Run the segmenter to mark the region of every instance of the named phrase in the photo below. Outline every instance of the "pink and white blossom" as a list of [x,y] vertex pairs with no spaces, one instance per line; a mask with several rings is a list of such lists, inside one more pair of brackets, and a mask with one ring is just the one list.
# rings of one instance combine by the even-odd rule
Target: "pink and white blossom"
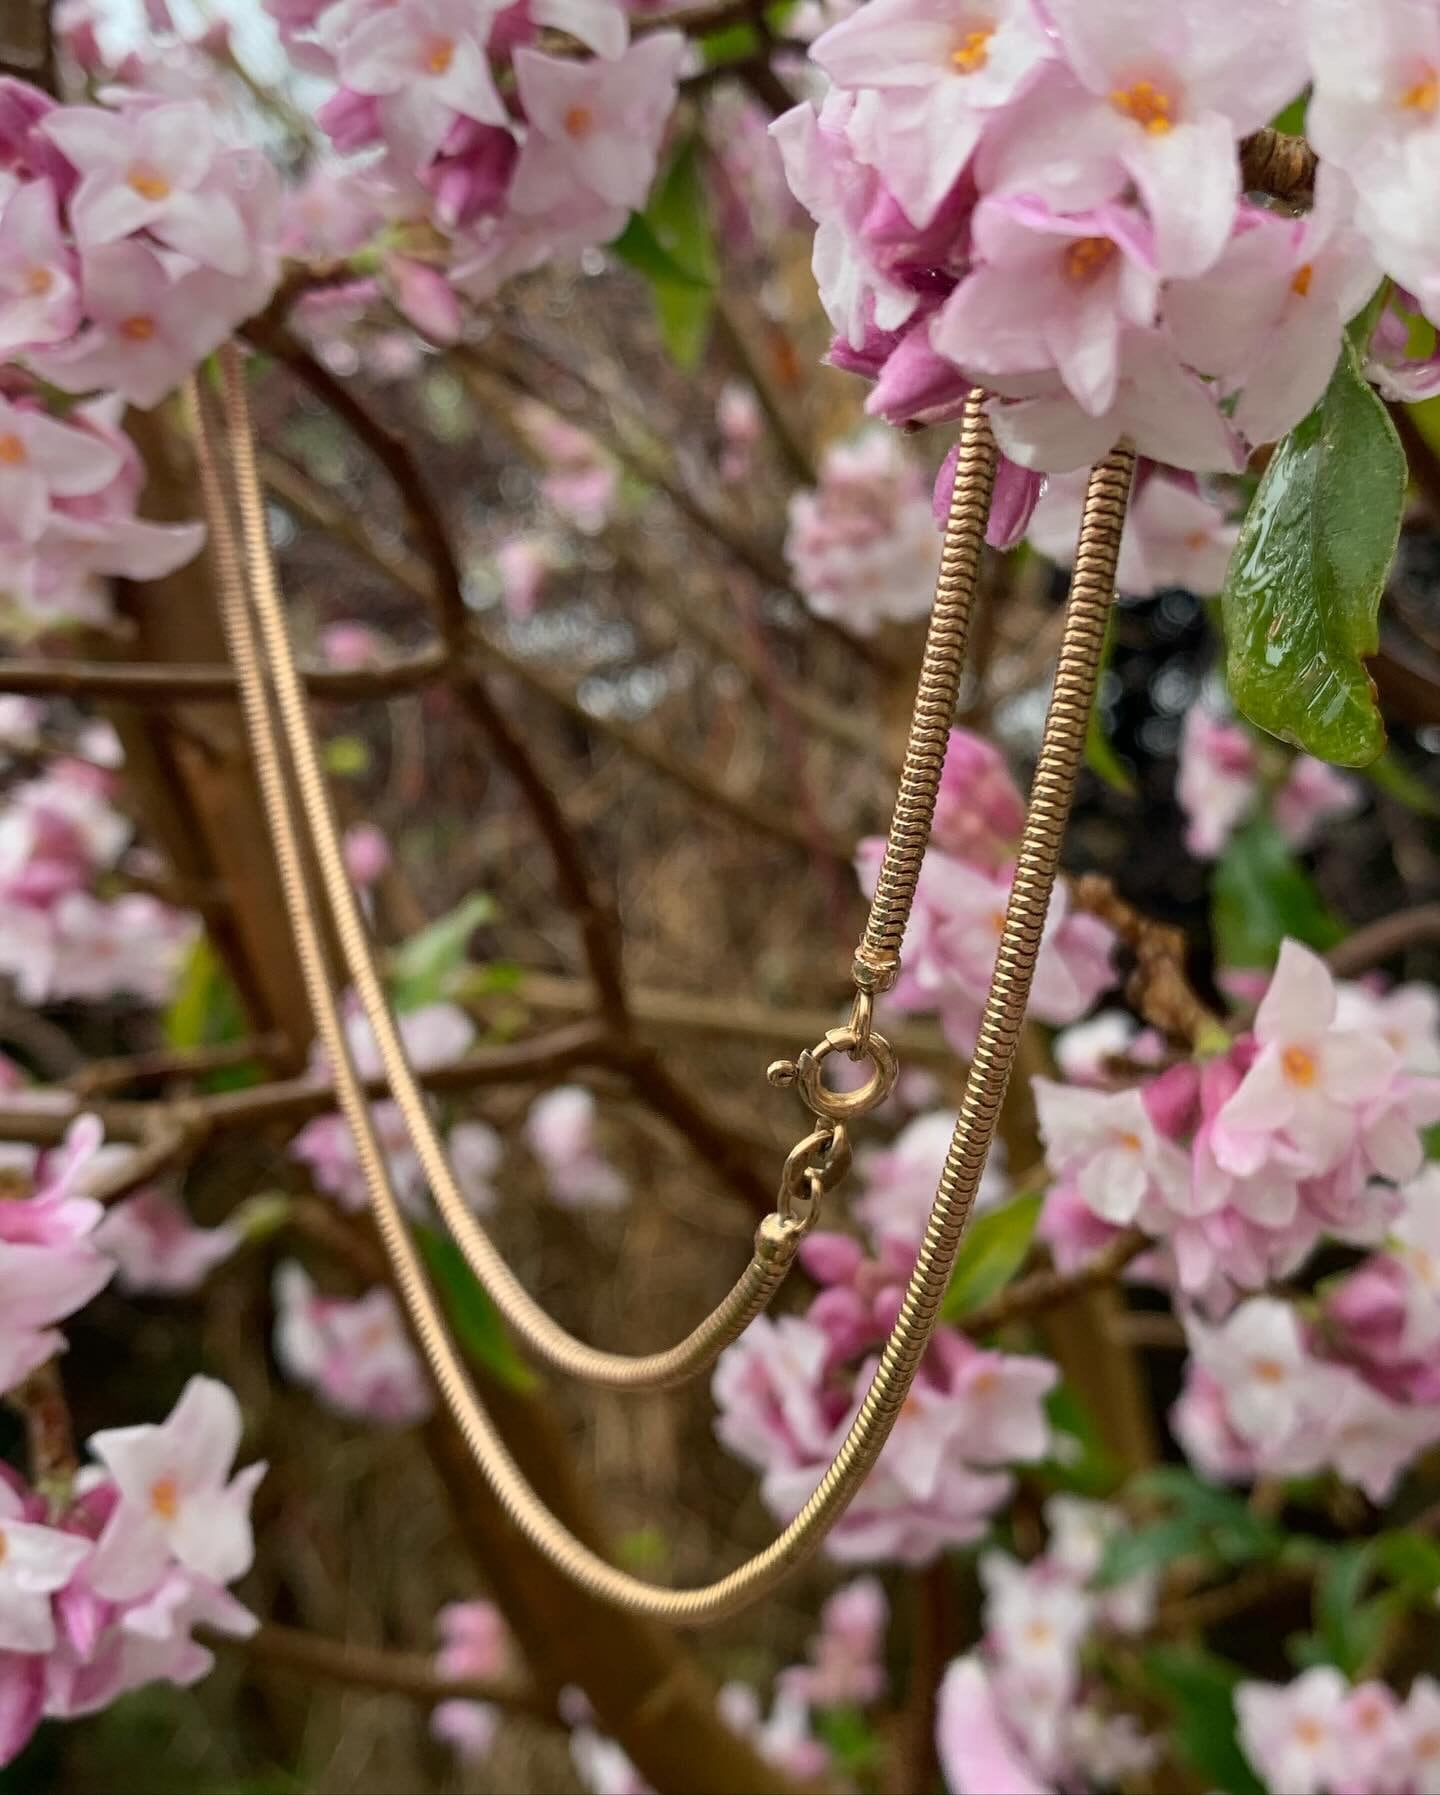
[[526,1140],[543,1169],[551,1197],[565,1208],[615,1209],[628,1200],[629,1186],[622,1173],[607,1158],[598,1139],[594,1094],[579,1086],[563,1086],[541,1095],[531,1106],[525,1125]]
[[274,1286],[276,1313],[274,1343],[277,1360],[290,1378],[315,1391],[327,1405],[344,1416],[391,1425],[408,1425],[423,1419],[433,1406],[430,1386],[389,1289],[380,1286],[355,1301],[322,1296],[301,1266],[289,1261],[277,1270]]

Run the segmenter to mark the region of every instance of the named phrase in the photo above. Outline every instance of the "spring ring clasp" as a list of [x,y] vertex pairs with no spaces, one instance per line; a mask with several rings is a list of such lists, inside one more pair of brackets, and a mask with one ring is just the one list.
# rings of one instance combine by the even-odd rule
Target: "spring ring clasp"
[[[825,1122],[844,1125],[867,1114],[888,1098],[898,1077],[899,1063],[886,1038],[868,1027],[862,1033],[852,1026],[831,1028],[814,1048],[803,1051],[796,1061],[780,1060],[771,1065],[766,1075],[773,1086],[786,1087],[794,1085],[813,1114]],[[874,1073],[858,1091],[834,1091],[823,1083],[823,1062],[837,1052],[853,1059],[869,1060]]]

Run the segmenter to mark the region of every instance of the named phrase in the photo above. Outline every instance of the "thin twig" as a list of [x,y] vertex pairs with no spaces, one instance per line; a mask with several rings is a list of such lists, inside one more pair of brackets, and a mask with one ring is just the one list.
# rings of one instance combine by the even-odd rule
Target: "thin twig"
[[1026,1319],[1065,1302],[1084,1291],[1113,1281],[1130,1263],[1154,1243],[1138,1229],[1128,1229],[1077,1269],[1065,1273],[1049,1270],[1033,1273],[1002,1290],[997,1296],[964,1316],[958,1324],[967,1335],[980,1336],[1019,1320]]
[[[234,669],[221,665],[8,659],[0,662],[0,691],[27,696],[65,697],[80,700],[110,699],[136,702],[233,700],[238,689]],[[346,703],[391,696],[433,683],[446,672],[446,655],[434,646],[363,669],[304,666],[300,673],[311,698]]]
[[1355,931],[1329,951],[1326,958],[1331,971],[1341,977],[1353,977],[1414,947],[1440,944],[1440,903],[1430,903],[1393,913]]
[[265,1062],[284,1055],[287,1045],[280,1035],[268,1035],[188,1049],[171,1049],[91,1061],[64,1082],[80,1098],[89,1099],[137,1084],[173,1078],[194,1079],[214,1072],[244,1066],[253,1061]]
[[554,1718],[553,1706],[538,1691],[510,1682],[489,1679],[441,1677],[432,1659],[420,1653],[392,1651],[343,1640],[334,1640],[291,1627],[268,1622],[247,1638],[202,1631],[204,1642],[216,1650],[317,1680],[378,1693],[400,1694],[430,1707],[451,1700],[477,1702],[544,1719]]

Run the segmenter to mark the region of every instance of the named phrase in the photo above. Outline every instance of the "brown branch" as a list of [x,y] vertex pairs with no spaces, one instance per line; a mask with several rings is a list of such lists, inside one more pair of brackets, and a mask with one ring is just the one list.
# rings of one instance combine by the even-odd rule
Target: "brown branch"
[[1304,137],[1264,128],[1244,139],[1240,147],[1242,188],[1249,192],[1264,192],[1278,198],[1308,204],[1312,197],[1319,159]]
[[981,1336],[1013,1322],[1031,1317],[1062,1304],[1075,1295],[1111,1282],[1136,1258],[1154,1243],[1138,1229],[1127,1229],[1085,1263],[1071,1272],[1038,1271],[1008,1286],[995,1297],[961,1318],[958,1324],[967,1335]]
[[[234,672],[229,666],[90,661],[53,662],[40,659],[8,659],[0,662],[0,691],[29,696],[65,697],[80,700],[110,699],[136,702],[234,700],[238,686]],[[308,692],[313,699],[335,702],[353,702],[385,697],[420,688],[443,676],[448,661],[439,647],[428,647],[408,656],[393,658],[375,666],[351,669],[309,665],[300,670]]]
[[1332,972],[1340,977],[1353,977],[1414,947],[1440,944],[1440,903],[1429,903],[1394,913],[1357,930],[1329,951],[1325,958]]
[[21,1415],[25,1426],[29,1477],[34,1487],[43,1495],[65,1496],[78,1466],[73,1426],[57,1361],[51,1360],[31,1373],[4,1400]]
[[1182,931],[1148,918],[1118,894],[1108,877],[1089,873],[1071,881],[1071,892],[1077,906],[1107,923],[1134,956],[1134,967],[1126,979],[1125,996],[1141,1016],[1168,1039],[1192,1046],[1224,1029],[1220,1018],[1203,1003],[1189,983],[1185,970],[1186,944]]
[[268,1035],[188,1049],[165,1050],[91,1061],[64,1082],[79,1098],[86,1100],[136,1084],[175,1078],[196,1078],[217,1071],[231,1069],[256,1061],[268,1061],[282,1054],[286,1044],[280,1036]]
[[[333,1085],[322,1077],[304,1076],[233,1091],[212,1093],[171,1102],[104,1102],[83,1104],[71,1095],[68,1101],[27,1104],[17,1100],[0,1106],[0,1139],[55,1145],[79,1113],[96,1113],[111,1138],[145,1145],[158,1125],[168,1122],[192,1127],[200,1139],[215,1133],[279,1123],[299,1123],[337,1108]],[[609,1060],[611,1036],[601,1023],[591,1020],[510,1046],[478,1049],[447,1065],[416,1073],[420,1083],[432,1092],[457,1091],[509,1083],[544,1082],[584,1066]],[[366,1095],[378,1099],[389,1095],[382,1079],[375,1078],[366,1083]]]
[[156,1117],[146,1137],[138,1142],[135,1149],[114,1171],[94,1182],[87,1192],[95,1201],[108,1205],[117,1202],[146,1185],[161,1174],[173,1170],[194,1157],[209,1131],[203,1119],[182,1112],[172,1117]]
[[403,1695],[428,1707],[454,1700],[484,1703],[515,1713],[550,1720],[555,1718],[554,1706],[538,1691],[512,1682],[488,1679],[443,1677],[436,1671],[433,1660],[422,1653],[397,1651],[344,1640],[334,1640],[289,1626],[267,1623],[247,1638],[201,1630],[204,1643],[223,1653],[241,1656],[260,1665],[295,1672],[305,1678],[373,1692]]

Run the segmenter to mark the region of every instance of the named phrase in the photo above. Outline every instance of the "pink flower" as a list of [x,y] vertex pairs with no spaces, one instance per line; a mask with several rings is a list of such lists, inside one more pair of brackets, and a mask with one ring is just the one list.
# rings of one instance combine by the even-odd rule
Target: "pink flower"
[[195,365],[229,333],[229,319],[215,316],[215,308],[207,303],[214,285],[204,270],[172,281],[155,251],[136,241],[123,241],[90,248],[83,256],[82,271],[88,325],[73,342],[27,358],[39,374],[68,393],[110,388],[131,403],[148,410],[169,394]]
[[1216,264],[1197,280],[1176,283],[1166,294],[1165,316],[1182,357],[1201,373],[1222,374],[1243,388],[1233,414],[1234,425],[1252,442],[1273,442],[1300,421],[1321,398],[1339,356],[1345,323],[1358,311],[1380,279],[1375,259],[1353,227],[1354,193],[1346,177],[1331,165],[1321,164],[1313,209],[1296,220],[1258,209],[1246,209],[1239,228]]
[[301,1266],[288,1261],[275,1272],[274,1293],[277,1311],[274,1342],[277,1359],[290,1378],[311,1389],[339,1414],[390,1425],[409,1425],[426,1417],[433,1401],[426,1375],[406,1332],[390,1291],[380,1286],[355,1302],[321,1296]]
[[814,1708],[865,1706],[878,1700],[884,1692],[886,1678],[883,1652],[890,1607],[881,1582],[866,1575],[841,1586],[821,1607],[819,1630],[808,1647],[809,1664],[794,1666],[781,1673],[780,1687]]
[[564,1086],[545,1093],[532,1104],[525,1125],[526,1141],[542,1166],[552,1199],[564,1207],[606,1209],[621,1207],[629,1198],[629,1186],[623,1175],[605,1158],[597,1137],[594,1095],[581,1086]]
[[0,1652],[0,1768],[11,1764],[29,1742],[43,1717],[45,1700],[46,1660],[41,1654]]
[[732,1681],[721,1686],[716,1703],[720,1715],[733,1730],[750,1740],[761,1757],[791,1778],[811,1782],[825,1775],[830,1756],[824,1744],[811,1735],[809,1705],[796,1692],[782,1685],[777,1691],[769,1716],[764,1715],[758,1695],[748,1684]]
[[194,1576],[222,1585],[244,1574],[254,1558],[249,1512],[253,1493],[266,1468],[262,1462],[230,1476],[243,1427],[238,1402],[227,1386],[203,1377],[191,1377],[166,1422],[106,1430],[92,1436],[89,1447],[113,1478],[120,1499],[98,1542],[86,1576],[97,1592],[114,1600],[130,1599],[151,1589],[172,1561]]
[[89,1541],[35,1521],[22,1498],[8,1482],[0,1481],[0,1604],[0,1652],[45,1653],[57,1643],[51,1598],[70,1581],[91,1550]]
[[1342,1673],[1330,1666],[1317,1666],[1302,1673],[1287,1687],[1248,1682],[1237,1687],[1235,1699],[1241,1743],[1248,1757],[1272,1789],[1286,1791],[1286,1795],[1316,1795],[1335,1786],[1346,1751],[1342,1733],[1347,1687]]
[[1053,366],[1079,405],[1093,415],[1103,415],[1115,403],[1119,374],[1119,343],[1125,325],[1149,326],[1154,320],[1160,290],[1142,215],[1113,204],[1088,212],[1061,215],[1034,198],[1018,197],[982,200],[972,221],[973,268],[942,307],[931,326],[931,345],[977,380],[988,382],[998,375],[1029,374]]
[[1308,755],[1297,755],[1292,762],[1286,778],[1275,794],[1272,803],[1272,816],[1277,827],[1293,848],[1303,850],[1313,844],[1323,824],[1354,814],[1364,803],[1364,791],[1359,781]]
[[[914,1249],[922,1238],[954,1130],[954,1116],[946,1111],[934,1111],[911,1118],[888,1148],[869,1150],[860,1159],[865,1193],[853,1203],[854,1212],[876,1238],[903,1243]],[[1004,1151],[997,1145],[988,1160],[974,1205],[977,1212],[992,1207],[1005,1196]]]
[[686,50],[684,37],[675,32],[657,30],[612,59],[558,59],[524,46],[515,52],[514,65],[519,96],[530,127],[509,194],[510,203],[521,213],[545,213],[579,189],[606,206],[632,208],[642,205],[655,173],[660,136],[674,103],[678,72]]
[[385,259],[385,272],[396,308],[417,331],[430,342],[444,346],[455,343],[461,334],[462,316],[455,292],[442,270],[409,257],[392,254]]
[[591,437],[541,406],[530,404],[520,412],[522,427],[548,466],[541,489],[551,505],[586,535],[602,531],[612,516],[618,492],[618,474],[613,464],[603,455]]
[[493,1180],[503,1158],[503,1145],[497,1132],[486,1123],[478,1120],[458,1123],[450,1129],[446,1142],[451,1165],[468,1206],[477,1213],[485,1213],[494,1208],[496,1196]]
[[148,106],[123,113],[86,106],[60,107],[46,119],[44,129],[82,176],[68,206],[70,221],[81,250],[111,244],[146,231],[160,243],[199,264],[238,278],[247,271],[252,253],[241,214],[214,171],[219,148],[209,107],[199,102]]
[[400,0],[397,4],[348,15],[335,46],[339,78],[347,91],[379,100],[376,111],[381,131],[409,172],[417,172],[438,150],[457,116],[495,125],[505,124],[507,115],[491,71],[486,46],[498,5],[489,0],[478,6],[467,0]]
[[[1189,477],[1156,468],[1139,479],[1127,521],[1117,573],[1117,591],[1134,596],[1150,596],[1168,587],[1179,587],[1207,597],[1220,591],[1238,532],[1238,523],[1227,522],[1224,510],[1201,493]],[[1073,565],[1088,475],[1076,472],[1051,478],[1034,510],[1027,533],[1031,545],[1061,566]]]
[[744,480],[751,471],[755,450],[764,437],[763,414],[753,389],[745,382],[727,381],[720,391],[716,408],[716,424],[722,447],[718,470],[721,479],[728,484]]
[[343,848],[346,870],[357,885],[368,888],[382,878],[393,862],[388,840],[382,831],[373,824],[361,823],[347,828],[343,840]]
[[518,621],[527,620],[536,610],[552,568],[549,558],[540,542],[532,536],[518,535],[507,538],[495,551],[495,561],[501,584],[501,600],[507,615]]
[[945,6],[934,0],[876,0],[822,34],[811,47],[811,57],[841,89],[878,90],[885,97],[875,113],[867,156],[916,227],[927,227],[962,173],[991,118],[1023,91],[1053,54],[1040,19],[1029,0],[1003,0],[999,6]]
[[77,328],[81,313],[74,255],[61,229],[54,186],[47,180],[25,182],[12,194],[0,215],[0,355],[64,341]]
[[[473,1600],[448,1604],[438,1614],[437,1623],[444,1642],[435,1659],[436,1674],[448,1678],[501,1679],[509,1667],[512,1649],[507,1627],[498,1608],[489,1601]],[[452,1699],[438,1705],[431,1713],[431,1734],[454,1750],[465,1763],[477,1762],[488,1755],[499,1723],[499,1712],[490,1704]]]
[[1186,846],[1192,854],[1205,859],[1217,858],[1235,830],[1252,813],[1258,797],[1258,757],[1251,736],[1242,724],[1220,721],[1200,703],[1188,709],[1182,726],[1177,797],[1187,819]]
[[932,840],[936,848],[974,865],[994,871],[1013,861],[1025,820],[1025,802],[999,750],[971,731],[957,728],[950,730],[932,826]]
[[872,635],[882,622],[911,620],[927,614],[932,602],[940,549],[921,472],[892,433],[872,427],[852,440],[829,447],[821,462],[819,487],[792,495],[785,550],[796,584],[809,608],[817,615],[831,619],[862,635]]
[[1219,1483],[1237,1483],[1251,1480],[1257,1474],[1256,1455],[1250,1444],[1237,1433],[1230,1421],[1223,1385],[1201,1367],[1191,1364],[1187,1369],[1184,1387],[1170,1414],[1170,1428],[1189,1461],[1206,1478]]
[[1310,1172],[1322,1172],[1334,1165],[1354,1136],[1357,1107],[1384,1092],[1398,1069],[1394,1054],[1383,1041],[1336,1026],[1337,999],[1333,979],[1315,953],[1288,939],[1282,944],[1276,971],[1255,1018],[1254,1032],[1260,1051],[1239,1087],[1220,1112],[1214,1138],[1215,1157],[1222,1167],[1243,1175],[1270,1159]]
[[211,1229],[195,1227],[181,1204],[172,1196],[156,1187],[137,1194],[109,1210],[92,1237],[97,1248],[116,1262],[119,1287],[128,1294],[189,1292],[199,1287],[215,1267],[229,1257],[241,1242],[236,1230],[224,1225]]
[[956,1660],[949,1668],[940,1687],[937,1711],[937,1746],[946,1783],[952,1795],[1049,1795],[1049,1787],[1025,1759],[1023,1748],[1007,1727],[1004,1710],[981,1659],[973,1655]]
[[1188,471],[1238,471],[1244,461],[1238,434],[1218,408],[1215,392],[1181,362],[1169,340],[1160,331],[1129,329],[1120,340],[1118,380],[1112,405],[1096,416],[1078,405],[1057,376],[1042,374],[990,375],[986,384],[1005,397],[990,406],[997,441],[1005,454],[1022,467],[1062,473],[1090,465],[1103,458],[1117,441],[1127,437],[1141,455]]
[[1135,1222],[1145,1208],[1179,1206],[1188,1191],[1189,1169],[1185,1154],[1155,1128],[1139,1090],[1131,1089],[1112,1093],[1072,1088],[1038,1077],[1032,1083],[1048,1167],[1058,1176],[1072,1182],[1089,1207],[1103,1220],[1117,1226]]
[[1133,182],[1155,226],[1158,265],[1166,276],[1195,275],[1213,264],[1229,236],[1240,190],[1235,141],[1265,123],[1304,86],[1306,73],[1303,51],[1284,0],[1229,8],[1222,25],[1212,8],[1187,0],[1158,14],[1124,0],[1048,0],[1069,78],[1055,77],[1029,95],[1030,109],[1017,108],[1003,182],[1008,191],[1033,191],[1070,210],[1111,198]]
[[818,115],[807,101],[787,112],[769,127],[781,151],[789,187],[817,224],[812,263],[821,302],[832,325],[851,349],[860,350],[871,333],[896,331],[916,311],[920,297],[883,267],[879,246],[865,241],[861,224],[880,197],[878,177],[860,161],[845,133],[857,106],[854,94],[836,91],[827,97]]
[[40,410],[15,405],[0,397],[0,521],[11,535],[30,543],[38,541],[49,523],[53,500],[92,495],[106,487],[121,469],[121,459],[115,450],[91,432],[56,421]]
[[342,621],[327,626],[321,634],[321,644],[326,660],[337,667],[349,669],[372,666],[385,659],[385,644],[383,638],[369,626],[360,622]]
[[[0,1392],[8,1391],[65,1346],[54,1325],[88,1303],[109,1280],[114,1267],[82,1239],[53,1244],[11,1239],[16,1225],[12,1222],[0,1239]],[[56,1205],[48,1211],[52,1220],[44,1232],[54,1232]]]

